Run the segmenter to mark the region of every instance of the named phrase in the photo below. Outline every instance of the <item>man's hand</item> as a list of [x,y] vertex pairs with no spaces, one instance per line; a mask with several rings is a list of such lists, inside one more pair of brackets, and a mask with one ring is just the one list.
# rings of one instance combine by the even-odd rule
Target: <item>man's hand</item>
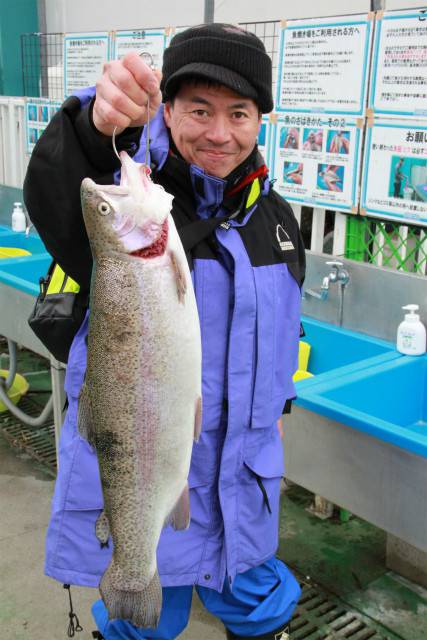
[[152,70],[136,52],[130,52],[121,59],[108,62],[104,65],[103,75],[96,85],[96,97],[93,109],[93,122],[98,131],[107,136],[112,136],[115,126],[118,134],[128,127],[138,127],[147,123],[147,103],[149,97],[150,119],[154,116],[160,106],[162,98],[159,86],[161,77],[160,70]]

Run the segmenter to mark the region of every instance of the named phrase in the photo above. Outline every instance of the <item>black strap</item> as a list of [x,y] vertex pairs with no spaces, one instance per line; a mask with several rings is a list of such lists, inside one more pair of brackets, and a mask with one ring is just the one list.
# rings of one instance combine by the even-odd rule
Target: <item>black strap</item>
[[80,624],[77,616],[74,612],[72,602],[70,584],[64,584],[63,587],[64,589],[68,590],[70,610],[68,616],[69,614],[69,623],[67,633],[68,638],[74,638],[76,632],[80,632],[84,629]]
[[285,404],[282,413],[285,414],[290,414],[292,409],[292,402],[297,398],[295,397],[291,398],[288,398],[285,402]]
[[254,473],[256,480],[261,491],[263,495],[264,501],[270,515],[272,514],[272,512],[267,493],[265,488],[259,475],[255,473]]
[[232,215],[225,217],[219,217],[197,220],[179,228],[179,235],[184,248],[185,252],[189,252],[198,244],[210,236],[214,230],[222,224],[226,224],[229,219],[234,216]]

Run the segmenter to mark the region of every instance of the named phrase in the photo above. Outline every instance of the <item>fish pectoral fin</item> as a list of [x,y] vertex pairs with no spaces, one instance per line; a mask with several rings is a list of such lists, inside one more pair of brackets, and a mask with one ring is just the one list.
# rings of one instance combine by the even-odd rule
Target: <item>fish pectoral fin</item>
[[188,482],[185,486],[183,491],[175,506],[170,515],[166,520],[165,525],[170,525],[176,530],[184,530],[188,528],[190,523],[190,508],[189,489]]
[[101,548],[108,547],[108,542],[110,534],[110,528],[108,519],[105,511],[102,511],[96,522],[95,527],[96,538],[97,537],[101,544]]
[[196,401],[195,415],[194,436],[194,442],[198,442],[201,433],[202,421],[202,398],[199,396]]
[[177,291],[179,302],[184,303],[185,299],[185,295],[187,288],[186,278],[185,273],[181,266],[179,259],[176,253],[172,250],[170,250],[170,257],[173,269],[175,274],[176,280]]
[[94,433],[93,428],[91,406],[87,387],[84,383],[79,398],[78,409],[77,424],[79,433],[90,445],[94,446]]

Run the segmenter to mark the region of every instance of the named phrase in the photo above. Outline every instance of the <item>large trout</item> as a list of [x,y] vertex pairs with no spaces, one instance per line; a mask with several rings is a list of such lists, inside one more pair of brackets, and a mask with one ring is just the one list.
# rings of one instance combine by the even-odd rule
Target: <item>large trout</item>
[[96,534],[103,545],[111,534],[114,549],[112,559],[100,582],[100,592],[111,618],[125,619],[140,627],[157,627],[162,601],[161,587],[157,570],[156,551],[162,528],[169,523],[176,529],[186,529],[189,524],[189,495],[187,482],[193,439],[197,439],[201,422],[201,342],[197,308],[186,257],[170,213],[172,197],[149,179],[145,166],[136,163],[123,151],[121,185],[98,185],[88,178],[82,181],[81,194],[83,214],[94,260],[91,286],[87,370],[79,402],[79,432],[96,448],[104,498],[104,510],[96,524]]

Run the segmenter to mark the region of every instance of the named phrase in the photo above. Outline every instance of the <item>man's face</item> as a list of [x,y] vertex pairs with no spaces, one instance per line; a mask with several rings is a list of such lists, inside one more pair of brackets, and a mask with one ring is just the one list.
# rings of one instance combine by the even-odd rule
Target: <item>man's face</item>
[[250,154],[254,147],[261,122],[261,116],[254,100],[246,98],[223,86],[211,87],[183,84],[176,96],[172,105],[169,101],[165,104],[164,117],[166,124],[170,129],[173,141],[185,160],[202,168],[206,173],[223,179]]

